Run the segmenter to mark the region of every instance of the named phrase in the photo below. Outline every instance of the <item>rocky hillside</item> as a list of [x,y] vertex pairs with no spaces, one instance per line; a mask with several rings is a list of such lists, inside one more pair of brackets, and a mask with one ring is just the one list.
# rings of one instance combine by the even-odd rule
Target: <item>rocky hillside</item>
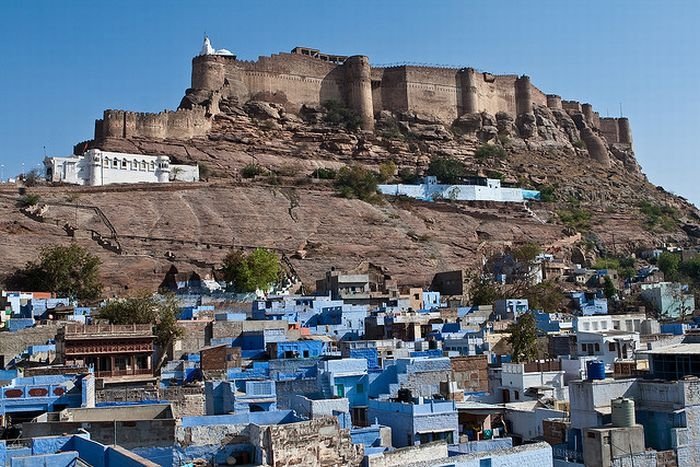
[[[624,252],[665,242],[690,243],[697,241],[699,215],[695,207],[646,181],[628,145],[607,145],[603,137],[589,128],[581,115],[539,107],[514,121],[509,115],[472,114],[461,117],[449,128],[429,117],[407,113],[396,115],[384,112],[378,116],[377,129],[373,134],[345,130],[352,116],[321,108],[303,108],[300,115],[286,113],[281,105],[257,101],[242,105],[224,101],[207,137],[189,140],[108,139],[89,143],[106,150],[174,156],[177,162],[198,162],[207,173],[205,183],[150,186],[66,187],[30,187],[27,191],[40,197],[41,212],[19,210],[17,189],[0,190],[2,272],[8,272],[34,258],[40,246],[76,241],[92,248],[104,262],[103,272],[109,293],[120,294],[127,290],[156,287],[173,264],[182,272],[194,270],[205,273],[216,267],[230,247],[270,247],[282,252],[305,283],[310,284],[332,266],[350,270],[366,259],[384,268],[403,284],[425,284],[435,272],[458,268],[478,268],[484,255],[518,243],[533,241],[559,255],[592,258],[604,251]],[[468,171],[545,192],[547,201],[519,204],[432,202],[389,199],[374,204],[338,197],[331,180],[318,180],[310,175],[320,167],[336,169],[355,163],[376,170],[382,162],[391,161],[404,172],[423,174],[432,159],[447,156],[463,162]],[[245,167],[256,165],[265,170],[253,178],[244,178]],[[482,151],[481,147],[500,147],[505,151]]]

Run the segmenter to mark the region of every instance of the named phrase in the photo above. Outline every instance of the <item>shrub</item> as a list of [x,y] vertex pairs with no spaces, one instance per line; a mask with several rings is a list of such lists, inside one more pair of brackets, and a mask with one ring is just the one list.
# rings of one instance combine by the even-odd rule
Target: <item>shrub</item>
[[579,139],[575,141],[571,144],[576,148],[581,149],[585,149],[585,143],[581,140]]
[[616,270],[620,268],[620,261],[616,258],[598,258],[592,267],[595,269],[614,269]]
[[344,167],[338,172],[335,185],[340,195],[351,199],[355,198],[369,202],[374,202],[377,198],[377,193],[378,175],[375,173],[359,165],[353,165],[348,167]]
[[555,192],[555,187],[551,185],[546,185],[539,187],[540,195],[540,200],[544,202],[554,202],[557,198]]
[[26,194],[21,198],[20,203],[21,207],[26,207],[33,206],[38,204],[40,200],[40,196],[36,194],[28,194],[30,193]]
[[660,205],[651,203],[648,201],[641,201],[638,206],[645,219],[645,223],[646,227],[653,230],[672,231],[676,229],[678,222],[677,220],[679,216],[677,211],[675,208],[665,205]]
[[336,171],[330,168],[321,167],[316,169],[312,172],[312,177],[319,179],[335,179],[337,175]]
[[204,181],[208,180],[211,175],[212,175],[210,167],[206,164],[202,163],[199,163],[199,180]]
[[462,162],[450,157],[439,157],[431,160],[430,164],[427,171],[427,175],[435,176],[441,182],[449,184],[454,184],[458,183],[465,173],[465,167]]
[[409,168],[404,167],[398,171],[398,176],[401,182],[405,184],[417,184],[420,178],[417,173]]
[[404,139],[405,137],[401,131],[397,123],[393,118],[391,120],[384,122],[380,126],[377,131],[378,135],[383,137],[387,139]]
[[253,178],[258,175],[265,173],[265,171],[262,167],[257,164],[253,163],[249,163],[242,168],[240,173],[243,178]]
[[585,231],[590,227],[591,213],[587,210],[576,206],[572,206],[567,209],[563,209],[556,212],[562,223],[570,227],[580,231]]
[[491,144],[483,144],[476,150],[475,155],[476,159],[480,161],[484,161],[490,159],[506,158],[506,152],[503,147]]
[[326,111],[325,122],[331,125],[341,127],[350,130],[355,130],[359,128],[362,122],[361,117],[354,111],[346,107],[340,102],[333,100],[327,100],[322,105]]
[[395,163],[391,161],[387,161],[380,164],[379,169],[379,182],[386,182],[390,180],[394,177],[396,173],[397,167]]

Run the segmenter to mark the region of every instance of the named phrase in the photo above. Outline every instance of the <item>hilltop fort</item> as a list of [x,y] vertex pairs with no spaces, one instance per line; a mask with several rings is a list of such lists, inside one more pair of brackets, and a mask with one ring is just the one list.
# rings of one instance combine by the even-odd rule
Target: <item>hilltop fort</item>
[[250,101],[264,101],[281,105],[287,113],[299,114],[304,108],[317,106],[329,101],[338,102],[352,110],[361,118],[361,129],[368,131],[374,130],[376,117],[384,111],[395,113],[409,112],[430,118],[449,126],[459,119],[482,113],[513,119],[523,137],[537,124],[534,113],[539,108],[548,109],[556,121],[573,117],[580,138],[593,159],[605,164],[609,163],[608,146],[617,145],[624,151],[631,149],[632,136],[628,118],[603,118],[587,103],[562,99],[559,95],[547,94],[532,84],[529,76],[499,75],[477,71],[473,68],[455,68],[405,65],[386,67],[372,67],[368,57],[359,55],[347,57],[322,53],[315,49],[296,47],[290,52],[260,58],[256,61],[242,61],[226,49],[216,51],[206,38],[201,53],[193,58],[191,84],[177,111],[154,114],[114,110],[106,110],[102,119],[96,121],[94,138],[97,142],[109,138],[184,139],[206,135],[212,129],[212,118],[221,112],[221,103],[243,104]]

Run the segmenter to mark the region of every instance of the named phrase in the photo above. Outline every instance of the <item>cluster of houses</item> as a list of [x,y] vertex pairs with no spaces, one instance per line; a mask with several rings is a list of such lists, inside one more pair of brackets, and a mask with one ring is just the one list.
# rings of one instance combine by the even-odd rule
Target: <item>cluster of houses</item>
[[[463,271],[437,273],[430,288],[403,288],[376,270],[348,273],[333,270],[317,281],[315,294],[235,295],[195,275],[171,282],[180,305],[180,336],[165,349],[157,347],[151,325],[110,325],[97,320],[97,309],[46,293],[2,292],[2,338],[32,343],[16,355],[0,355],[0,465],[76,465],[77,459],[90,465],[234,465],[494,466],[517,465],[560,466],[691,466],[700,458],[700,334],[692,319],[667,323],[695,306],[688,294],[679,306],[673,283],[664,282],[656,271],[643,270],[620,291],[638,287],[656,314],[637,309],[614,313],[599,287],[603,277],[615,277],[615,272],[558,265],[552,255],[540,255],[525,273],[534,283],[555,275],[570,286],[567,308],[556,314],[533,309],[525,298],[515,297],[484,304],[467,304]],[[510,355],[509,326],[525,313],[533,313],[543,349],[541,358],[516,363]],[[500,261],[495,278],[507,284],[514,270]]]

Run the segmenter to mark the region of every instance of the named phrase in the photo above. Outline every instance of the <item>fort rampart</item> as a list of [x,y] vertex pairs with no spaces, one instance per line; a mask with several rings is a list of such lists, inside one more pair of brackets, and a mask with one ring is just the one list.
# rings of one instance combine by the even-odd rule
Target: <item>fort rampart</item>
[[631,144],[631,132],[627,119],[600,118],[590,104],[564,100],[558,95],[546,94],[532,84],[528,76],[496,75],[472,69],[405,65],[386,67],[372,67],[367,57],[358,55],[331,61],[298,53],[280,53],[253,61],[238,60],[234,55],[200,55],[193,58],[191,87],[188,92],[208,97],[209,106],[153,114],[148,114],[111,110],[105,111],[104,118],[96,122],[95,139],[106,137],[127,138],[134,136],[159,139],[164,138],[185,139],[204,134],[210,129],[210,117],[218,112],[218,102],[222,99],[234,100],[242,104],[250,100],[264,100],[284,105],[288,112],[297,113],[303,105],[315,106],[331,100],[341,102],[362,116],[362,129],[373,130],[374,116],[382,110],[397,112],[409,111],[436,118],[449,125],[461,115],[478,112],[498,113],[505,112],[514,116],[532,112],[535,105],[582,114],[588,126],[601,132],[609,143]]

